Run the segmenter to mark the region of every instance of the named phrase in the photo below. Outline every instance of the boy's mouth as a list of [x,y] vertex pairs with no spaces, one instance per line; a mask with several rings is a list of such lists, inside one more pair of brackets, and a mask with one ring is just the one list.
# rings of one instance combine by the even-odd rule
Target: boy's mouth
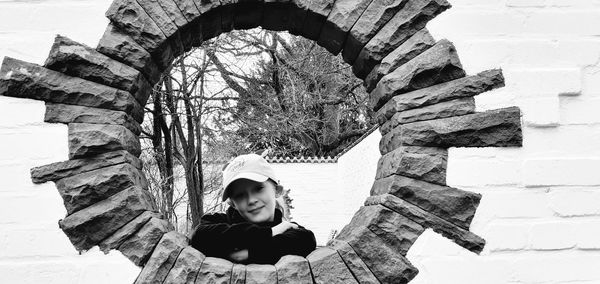
[[262,207],[253,208],[255,209],[248,210],[249,213],[253,213],[253,214],[258,212],[265,206],[260,206]]

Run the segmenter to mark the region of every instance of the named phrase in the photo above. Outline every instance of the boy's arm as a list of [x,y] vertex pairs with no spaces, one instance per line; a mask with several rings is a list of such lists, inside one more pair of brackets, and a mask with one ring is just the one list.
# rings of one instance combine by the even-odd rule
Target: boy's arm
[[195,228],[190,240],[190,245],[207,255],[224,258],[228,258],[231,253],[240,249],[247,248],[252,243],[262,243],[271,238],[272,232],[270,228],[261,227],[250,223],[240,223],[231,225],[227,223],[227,218],[225,214],[218,213],[205,216],[201,218],[201,223]]
[[275,264],[283,255],[297,255],[305,257],[316,248],[316,240],[312,231],[305,229],[304,227],[298,226],[298,228],[291,228],[280,234],[274,236],[265,242],[251,244],[248,250],[249,263],[268,263]]

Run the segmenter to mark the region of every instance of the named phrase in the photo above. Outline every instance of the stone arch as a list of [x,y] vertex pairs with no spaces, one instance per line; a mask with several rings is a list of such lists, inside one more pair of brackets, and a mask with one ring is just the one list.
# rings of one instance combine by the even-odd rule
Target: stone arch
[[[425,27],[427,22],[451,6],[443,0],[114,0],[106,14],[110,22],[97,48],[88,47],[61,36],[57,37],[45,65],[41,66],[6,57],[0,69],[0,94],[46,101],[45,122],[69,124],[69,160],[31,169],[33,182],[54,181],[67,209],[67,216],[58,223],[77,250],[86,250],[98,245],[104,252],[117,249],[143,269],[135,283],[408,283],[419,272],[405,257],[407,251],[426,228],[430,228],[476,254],[482,251],[486,241],[468,230],[480,200],[480,195],[447,186],[445,181],[448,147],[517,147],[522,145],[520,110],[515,107],[476,113],[473,96],[504,85],[504,79],[500,70],[491,70],[466,77],[453,44],[446,40],[435,41]],[[318,249],[306,258],[287,256],[274,266],[234,264],[225,260],[205,256],[188,246],[186,237],[174,231],[172,226],[158,214],[141,170],[139,137],[143,108],[152,86],[174,58],[205,40],[234,29],[247,29],[260,26],[273,30],[286,30],[313,40],[334,54],[341,53],[358,78],[364,79],[370,95],[370,105],[376,113],[383,137],[380,143],[381,157],[371,195],[352,220],[328,246]]]

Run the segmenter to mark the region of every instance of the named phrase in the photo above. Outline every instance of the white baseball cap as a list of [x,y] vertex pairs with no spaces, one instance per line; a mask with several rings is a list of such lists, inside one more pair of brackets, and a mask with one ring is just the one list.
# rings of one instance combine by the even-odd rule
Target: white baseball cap
[[229,197],[229,185],[236,180],[241,178],[248,179],[258,182],[263,182],[271,178],[275,183],[279,183],[274,171],[266,160],[262,156],[255,154],[246,154],[235,157],[223,170],[223,183],[224,191],[221,199],[224,201]]

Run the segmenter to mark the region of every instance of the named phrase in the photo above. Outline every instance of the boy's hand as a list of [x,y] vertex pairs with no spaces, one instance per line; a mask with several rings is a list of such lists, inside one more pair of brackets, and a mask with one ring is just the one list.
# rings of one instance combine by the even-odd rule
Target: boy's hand
[[248,249],[244,249],[242,250],[236,251],[232,253],[229,255],[229,259],[234,262],[241,263],[246,262],[248,259]]
[[281,234],[289,229],[297,229],[298,227],[298,225],[294,223],[292,223],[288,221],[282,221],[281,223],[273,227],[272,228],[272,236],[275,236]]

